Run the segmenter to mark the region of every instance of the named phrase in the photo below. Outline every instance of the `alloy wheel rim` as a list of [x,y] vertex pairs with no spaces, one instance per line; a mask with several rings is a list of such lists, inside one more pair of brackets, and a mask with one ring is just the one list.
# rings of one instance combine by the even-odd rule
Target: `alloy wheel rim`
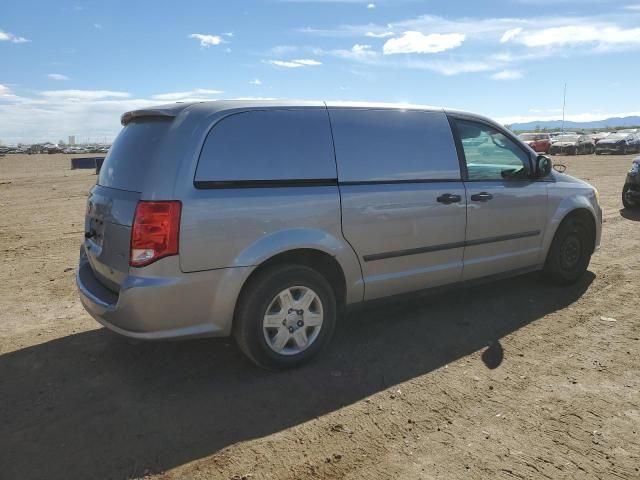
[[296,355],[308,349],[317,339],[323,324],[323,306],[318,294],[309,287],[301,286],[293,286],[283,290],[274,297],[265,311],[262,324],[265,341],[271,350],[280,355]]

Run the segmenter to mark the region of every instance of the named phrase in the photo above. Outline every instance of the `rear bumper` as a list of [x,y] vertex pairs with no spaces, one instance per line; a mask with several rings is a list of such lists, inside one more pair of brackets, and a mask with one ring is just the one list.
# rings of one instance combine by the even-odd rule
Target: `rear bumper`
[[549,150],[550,154],[551,154],[574,153],[578,147],[574,146],[551,146]]
[[[230,335],[236,299],[245,280],[251,271],[252,267],[229,268],[169,276],[154,276],[148,277],[129,275],[124,279],[119,293],[115,293],[103,286],[96,278],[86,257],[82,250],[76,280],[80,299],[87,312],[102,325],[118,333],[129,337],[146,340],[187,338],[215,336],[226,336]],[[177,264],[177,257],[164,259]]]
[[605,145],[599,146],[601,145],[597,144],[596,145],[595,151],[599,153],[619,153],[623,151],[625,146],[621,145]]

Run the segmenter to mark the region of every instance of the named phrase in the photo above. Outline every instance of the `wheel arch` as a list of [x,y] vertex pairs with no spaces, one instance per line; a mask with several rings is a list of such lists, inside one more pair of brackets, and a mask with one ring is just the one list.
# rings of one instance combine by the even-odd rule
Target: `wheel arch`
[[549,250],[557,232],[561,225],[571,219],[576,218],[582,220],[589,230],[592,243],[590,247],[591,252],[594,252],[597,244],[597,238],[598,234],[597,225],[597,219],[593,210],[587,206],[575,205],[573,207],[566,209],[559,213],[557,213],[552,224],[554,226],[553,231],[545,240],[545,258],[547,257]]
[[336,297],[337,307],[340,308],[347,303],[347,282],[344,270],[336,258],[332,255],[323,250],[312,248],[297,248],[275,254],[262,262],[253,270],[243,283],[236,301],[234,312],[234,317],[241,300],[247,288],[250,288],[252,282],[264,272],[276,266],[285,265],[302,265],[313,269],[319,273],[328,281],[332,288]]
[[[303,228],[283,229],[260,238],[241,252],[234,261],[232,266],[250,266],[254,267],[251,277],[255,272],[273,264],[287,262],[314,266],[318,271],[322,271],[325,266],[317,259],[322,259],[336,272],[340,272],[342,277],[341,284],[344,284],[342,293],[345,304],[362,301],[364,294],[364,284],[359,260],[351,246],[345,241],[324,230]],[[242,284],[243,289],[249,278]]]

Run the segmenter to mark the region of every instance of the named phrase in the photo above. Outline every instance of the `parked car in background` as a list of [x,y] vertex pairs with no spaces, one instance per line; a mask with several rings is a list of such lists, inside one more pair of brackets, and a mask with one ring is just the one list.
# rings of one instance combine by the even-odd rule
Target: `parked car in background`
[[619,133],[627,133],[636,134],[640,134],[640,129],[636,128],[630,128],[628,129],[621,129],[616,132]]
[[569,154],[573,155],[584,154],[592,154],[595,149],[595,144],[592,138],[588,135],[570,134],[563,134],[565,135],[560,135],[554,138],[551,144],[549,154]]
[[622,196],[622,202],[625,208],[632,209],[636,209],[640,208],[640,157],[637,157],[633,160],[631,168],[628,173],[623,187]]
[[524,133],[519,135],[519,137],[522,141],[530,146],[535,152],[542,153],[549,153],[551,143],[551,139],[550,134],[546,133]]
[[597,132],[590,135],[596,145],[600,140],[601,140],[605,138],[611,134],[613,132]]
[[596,154],[599,155],[605,153],[612,153],[625,154],[629,153],[640,152],[640,137],[634,134],[617,132],[618,133],[613,133],[601,140],[596,145]]

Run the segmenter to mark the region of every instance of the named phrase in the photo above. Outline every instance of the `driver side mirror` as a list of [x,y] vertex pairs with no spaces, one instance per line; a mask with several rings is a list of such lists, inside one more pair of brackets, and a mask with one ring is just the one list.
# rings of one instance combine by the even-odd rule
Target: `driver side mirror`
[[547,176],[551,172],[552,166],[552,162],[547,156],[543,155],[538,155],[536,159],[536,174],[537,178],[543,178]]

